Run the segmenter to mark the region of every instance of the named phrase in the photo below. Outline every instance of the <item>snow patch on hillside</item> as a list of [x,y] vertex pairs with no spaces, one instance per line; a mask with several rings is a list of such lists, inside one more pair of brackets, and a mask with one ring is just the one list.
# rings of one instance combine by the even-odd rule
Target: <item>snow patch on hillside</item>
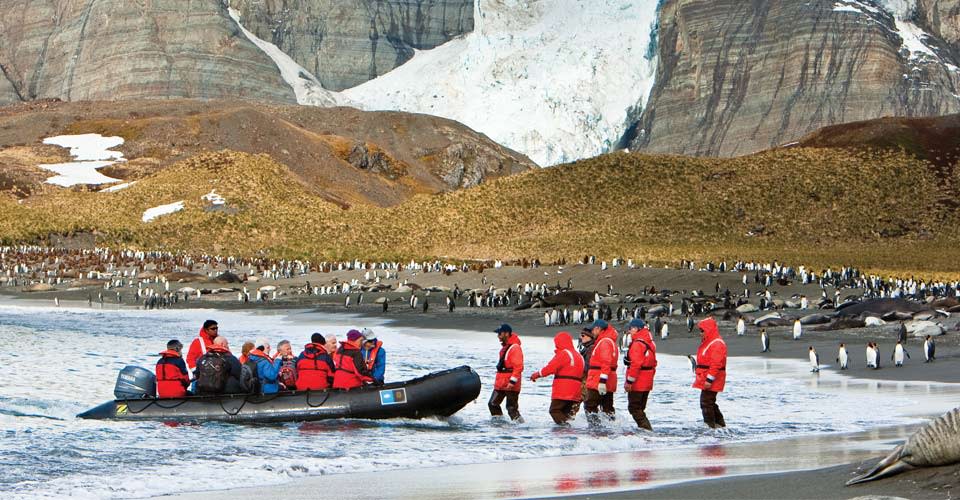
[[232,8],[228,8],[229,14],[246,37],[274,61],[281,73],[282,78],[289,84],[294,91],[299,104],[326,107],[341,106],[341,105],[357,107],[337,93],[324,89],[315,76],[301,66],[275,45],[259,38],[254,34],[246,29],[240,21],[240,15],[238,11]]
[[479,0],[475,5],[475,31],[428,51],[418,51],[409,62],[378,78],[342,93],[370,109],[407,111],[436,115],[459,121],[502,144],[523,153],[543,167],[601,154],[613,148],[628,126],[628,110],[639,103],[645,105],[654,82],[657,51],[648,51],[657,19],[658,0],[540,0]]
[[150,208],[143,212],[142,219],[144,223],[149,222],[161,216],[171,214],[183,210],[185,207],[185,201],[179,201],[173,203]]
[[80,134],[50,137],[43,140],[44,144],[55,145],[70,149],[70,154],[76,161],[64,163],[50,164],[40,164],[39,167],[60,174],[46,179],[46,183],[67,187],[82,184],[108,184],[122,181],[100,173],[98,169],[120,162],[126,161],[121,152],[109,149],[124,144],[124,139],[120,137],[105,137],[99,134]]

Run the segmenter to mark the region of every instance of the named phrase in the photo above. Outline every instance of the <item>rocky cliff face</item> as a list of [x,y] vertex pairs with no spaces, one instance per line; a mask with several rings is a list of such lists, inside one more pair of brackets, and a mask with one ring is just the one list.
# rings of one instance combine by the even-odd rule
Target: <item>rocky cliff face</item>
[[427,50],[473,30],[473,0],[230,0],[229,5],[240,12],[244,26],[260,38],[272,42],[318,78],[325,89],[340,90],[358,85],[385,73],[409,60],[416,50]]
[[[145,0],[138,2],[115,0],[4,0],[0,9],[0,65],[18,100],[57,98],[65,100],[121,99],[145,97],[180,97],[203,98],[227,96],[295,102],[294,92],[282,79],[275,63],[245,38],[227,15],[225,7],[218,0]],[[12,100],[9,88],[0,80],[0,101]]]
[[955,55],[958,21],[956,0],[924,0],[914,8],[906,1],[904,11],[917,10],[910,19],[900,19],[870,0],[821,0],[802,2],[791,0],[665,0],[660,15],[658,75],[646,109],[628,139],[632,147],[653,151],[698,155],[735,155],[749,153],[791,141],[823,126],[885,116],[933,116],[960,111],[958,70]]

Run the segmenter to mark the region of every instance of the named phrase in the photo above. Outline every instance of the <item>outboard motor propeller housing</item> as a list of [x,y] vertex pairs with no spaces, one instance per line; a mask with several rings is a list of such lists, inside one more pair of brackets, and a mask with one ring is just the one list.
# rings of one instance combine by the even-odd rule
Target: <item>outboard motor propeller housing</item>
[[114,395],[117,400],[130,399],[137,399],[152,398],[156,397],[156,377],[151,371],[137,366],[127,366],[119,372],[115,386]]

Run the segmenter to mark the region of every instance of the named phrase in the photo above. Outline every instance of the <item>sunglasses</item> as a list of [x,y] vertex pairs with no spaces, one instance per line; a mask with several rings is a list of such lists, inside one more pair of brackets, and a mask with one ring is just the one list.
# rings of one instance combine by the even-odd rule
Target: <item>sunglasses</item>
[[218,326],[213,326],[206,328],[209,330],[218,330]]

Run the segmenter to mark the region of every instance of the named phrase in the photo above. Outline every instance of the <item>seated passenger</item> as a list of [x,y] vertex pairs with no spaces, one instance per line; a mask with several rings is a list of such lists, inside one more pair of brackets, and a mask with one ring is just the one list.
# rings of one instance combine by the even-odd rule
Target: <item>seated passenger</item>
[[331,357],[325,349],[325,338],[319,333],[313,333],[311,337],[311,343],[305,345],[304,350],[297,359],[296,368],[297,377],[296,382],[297,390],[319,390],[329,388],[333,382],[335,368]]
[[273,394],[279,392],[279,385],[278,378],[280,366],[282,360],[278,359],[275,360],[271,358],[270,353],[271,347],[268,340],[260,338],[253,343],[257,346],[249,352],[247,363],[256,366],[256,373],[260,386],[260,392],[263,394]]
[[227,339],[222,336],[217,336],[205,355],[197,359],[196,380],[196,394],[236,394],[246,392],[241,382],[242,370],[240,362],[230,351]]
[[337,389],[352,389],[360,387],[366,383],[372,383],[373,379],[361,352],[360,347],[363,337],[358,330],[350,330],[347,335],[347,340],[342,342],[334,357],[336,370],[334,378],[333,387]]
[[190,379],[185,362],[181,356],[183,345],[179,340],[170,340],[167,344],[167,349],[159,354],[161,357],[156,364],[157,392],[158,398],[179,398],[188,395],[187,388],[190,384]]
[[386,355],[385,351],[382,347],[382,342],[378,340],[375,333],[370,329],[365,328],[362,332],[364,336],[361,352],[368,368],[371,372],[371,376],[375,385],[383,385],[384,379],[386,359]]
[[249,352],[255,347],[253,342],[248,341],[243,343],[241,352],[241,356],[239,357],[239,361],[241,365],[246,363],[248,359]]
[[281,360],[280,370],[278,375],[278,379],[282,390],[297,390],[296,384],[297,376],[296,370],[297,358],[293,354],[292,347],[289,340],[281,340],[278,344],[276,358]]

